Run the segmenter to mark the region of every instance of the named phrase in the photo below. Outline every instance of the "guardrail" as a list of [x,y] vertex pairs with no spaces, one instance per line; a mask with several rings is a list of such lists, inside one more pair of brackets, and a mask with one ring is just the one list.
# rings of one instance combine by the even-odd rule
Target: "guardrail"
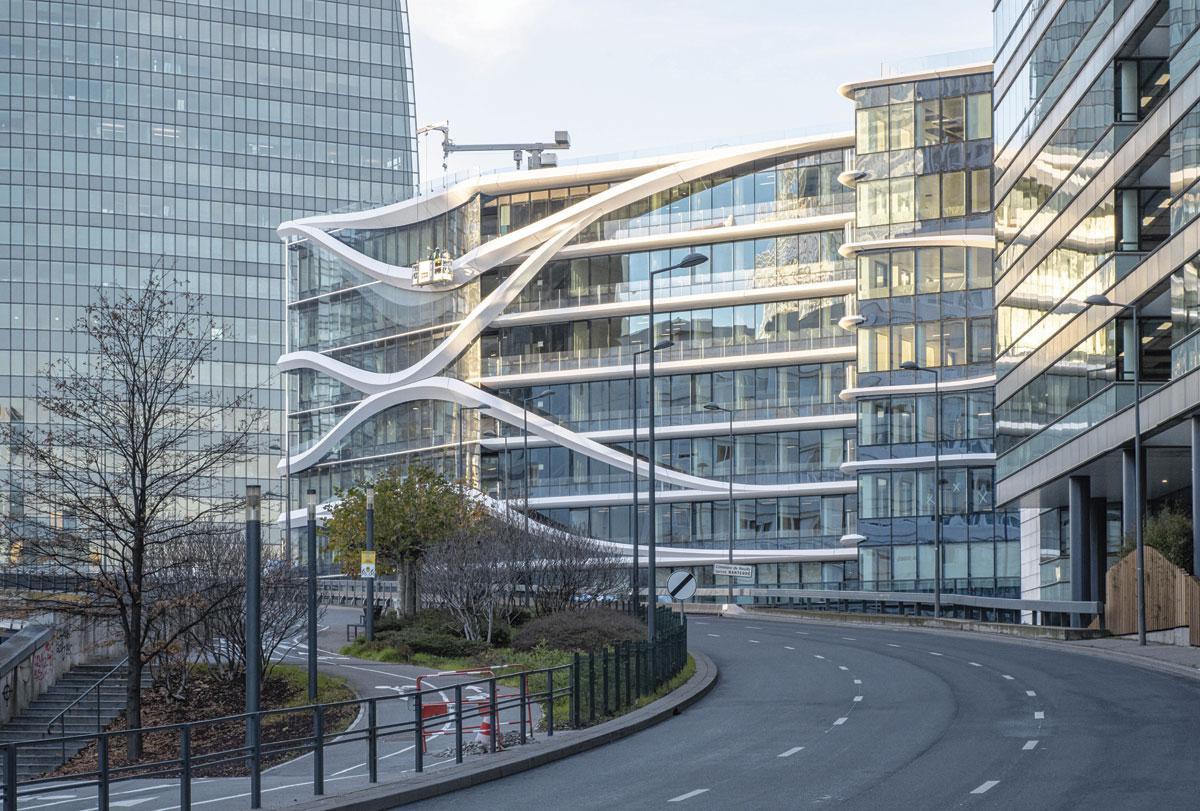
[[[735,597],[764,597],[793,604],[799,603],[808,607],[827,608],[831,603],[839,606],[837,610],[848,611],[850,604],[873,604],[877,606],[894,605],[903,610],[903,606],[921,607],[934,605],[934,595],[926,592],[893,592],[809,589],[735,587],[731,590]],[[1026,611],[1034,612],[1034,624],[1039,624],[1038,619],[1048,614],[1083,615],[1103,615],[1104,603],[1097,601],[1066,601],[1005,598],[955,594],[941,594],[940,600],[944,612],[984,610],[1017,612]],[[727,587],[697,588],[696,596],[728,598],[729,592]]]
[[[139,729],[141,735],[173,738],[175,757],[133,764],[114,764],[113,741],[131,734],[123,730],[62,736],[61,741],[95,746],[96,768],[78,774],[20,779],[21,751],[46,746],[45,737],[2,746],[3,811],[17,811],[18,795],[27,803],[39,803],[41,795],[60,793],[65,789],[95,788],[98,811],[109,811],[111,787],[122,781],[148,777],[178,779],[180,811],[191,810],[193,780],[218,767],[245,763],[250,781],[250,808],[261,808],[263,764],[312,754],[313,795],[324,795],[325,753],[334,746],[364,746],[367,782],[378,783],[379,742],[408,735],[413,742],[413,769],[420,774],[429,755],[425,744],[431,736],[445,736],[454,743],[438,761],[464,761],[464,730],[482,735],[487,754],[505,746],[501,723],[519,727],[515,743],[524,744],[535,727],[552,737],[556,729],[579,728],[636,706],[681,672],[687,660],[687,621],[664,607],[658,609],[656,644],[645,641],[619,644],[586,654],[577,654],[566,664],[462,681],[401,694],[269,710]],[[325,731],[327,715],[345,707],[359,712],[366,722],[358,728],[331,735]],[[248,741],[246,745],[205,751],[199,731],[218,726],[222,735]]]

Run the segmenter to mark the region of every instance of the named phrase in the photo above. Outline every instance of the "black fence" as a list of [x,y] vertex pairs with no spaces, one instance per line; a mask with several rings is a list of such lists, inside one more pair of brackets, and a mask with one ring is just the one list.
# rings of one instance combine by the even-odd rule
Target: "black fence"
[[[687,661],[687,619],[664,607],[656,610],[656,641],[625,642],[575,656],[569,663],[537,669],[480,670],[463,676],[463,681],[392,695],[273,710],[139,729],[148,757],[137,763],[125,763],[121,753],[131,733],[125,730],[60,736],[7,744],[2,747],[3,811],[16,811],[19,802],[40,805],[41,797],[70,789],[95,788],[98,811],[108,811],[111,786],[135,778],[178,779],[180,809],[191,809],[194,779],[225,775],[249,780],[250,808],[261,808],[262,769],[311,753],[313,795],[324,795],[326,753],[333,747],[359,747],[365,756],[368,783],[378,782],[379,743],[407,737],[413,741],[413,770],[423,772],[427,760],[462,762],[467,748],[463,736],[472,735],[472,746],[490,754],[506,746],[525,744],[536,732],[552,737],[556,730],[579,729],[643,704],[683,671]],[[22,771],[29,772],[49,741],[56,749],[81,750],[87,767],[75,773],[22,778]],[[361,722],[342,732],[328,732],[332,720],[360,714]],[[243,745],[219,748],[203,745],[202,740],[245,740]],[[433,740],[450,742],[449,748],[431,756],[429,749]]]

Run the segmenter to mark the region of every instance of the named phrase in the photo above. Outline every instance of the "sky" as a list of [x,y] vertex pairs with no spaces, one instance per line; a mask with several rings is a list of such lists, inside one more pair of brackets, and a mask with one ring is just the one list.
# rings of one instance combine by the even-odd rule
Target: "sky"
[[[453,139],[459,143],[550,141],[556,128],[569,130],[573,145],[563,158],[657,149],[760,135],[766,138],[796,131],[833,132],[852,130],[852,105],[835,92],[840,83],[880,76],[882,64],[902,63],[929,55],[991,47],[991,0],[409,0],[418,126],[449,119]],[[450,173],[472,167],[512,167],[511,154],[502,153],[456,153],[448,159]],[[422,182],[441,175],[441,137],[435,134],[418,138]]]

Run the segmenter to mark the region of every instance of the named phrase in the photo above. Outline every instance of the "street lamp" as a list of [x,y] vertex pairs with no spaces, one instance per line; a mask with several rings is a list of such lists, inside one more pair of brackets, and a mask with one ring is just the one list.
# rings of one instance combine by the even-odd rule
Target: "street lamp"
[[522,399],[523,417],[523,463],[524,469],[523,482],[524,528],[527,535],[529,531],[529,473],[530,467],[528,453],[528,409],[529,403],[555,395],[553,390],[547,389],[537,394],[528,396]]
[[317,700],[317,605],[316,582],[317,577],[316,554],[316,517],[317,493],[313,488],[306,491],[307,521],[307,632],[308,653],[307,658],[308,698],[311,703],[315,704]]
[[[729,420],[728,432],[730,449],[728,485],[728,563],[732,566],[734,558],[734,504],[733,489],[735,466],[734,410],[723,407],[713,401],[704,406],[705,410],[712,412],[724,412],[728,414]],[[733,579],[731,574],[729,577],[728,600],[731,606],[734,602],[733,587]]]
[[1136,303],[1115,303],[1102,294],[1088,295],[1083,302],[1092,306],[1113,307],[1129,311],[1132,317],[1133,349],[1126,348],[1127,356],[1132,358],[1133,383],[1135,391],[1134,414],[1134,514],[1136,569],[1136,592],[1138,645],[1146,646],[1146,606],[1145,601],[1143,523],[1142,460],[1140,406],[1141,399],[1140,380],[1140,345],[1141,341]]
[[639,609],[639,579],[638,574],[640,567],[638,557],[640,525],[639,517],[638,456],[638,444],[637,433],[638,409],[637,359],[641,355],[670,348],[675,343],[668,339],[647,348],[633,352],[632,365],[632,463],[632,495],[633,499],[632,514],[632,558],[631,581],[633,608],[634,615]]
[[[369,484],[365,488],[365,549],[369,552],[374,552],[374,504],[375,490],[373,486]],[[374,612],[375,608],[374,595],[374,589],[375,577],[366,578],[366,606],[364,620],[364,628],[367,641],[370,642],[374,640]]]
[[[245,682],[246,742],[250,753],[259,752],[260,728],[261,720],[259,716],[261,691],[261,486],[247,484],[245,492],[246,556],[245,565],[246,590],[245,649]],[[256,760],[252,754],[250,765],[251,771],[251,806],[259,808],[261,778]]]
[[942,486],[940,468],[940,445],[942,437],[941,426],[940,379],[940,369],[922,367],[915,361],[901,361],[899,368],[908,371],[929,373],[934,376],[935,429],[934,456],[935,512],[935,566],[934,589],[934,618],[941,617],[941,600],[943,567],[942,544]]
[[[655,639],[655,614],[657,603],[656,572],[656,537],[657,533],[656,498],[656,473],[655,408],[656,404],[655,387],[655,352],[650,352],[648,366],[649,401],[648,408],[648,508],[649,528],[648,551],[648,586],[650,598],[647,609],[647,632],[649,641],[653,647]],[[692,252],[674,265],[651,271],[649,275],[648,305],[649,313],[649,344],[655,345],[655,316],[654,283],[656,275],[678,269],[695,267],[708,261],[708,257],[700,253]]]

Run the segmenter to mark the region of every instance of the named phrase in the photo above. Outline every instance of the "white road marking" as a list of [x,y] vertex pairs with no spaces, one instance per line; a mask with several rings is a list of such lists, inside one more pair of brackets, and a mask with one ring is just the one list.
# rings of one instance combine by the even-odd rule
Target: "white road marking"
[[887,643],[887,646],[895,648],[900,648],[901,646],[897,644],[893,643]]
[[1036,692],[1032,690],[1026,690],[1026,695],[1030,697],[1036,697]]
[[750,629],[754,629],[758,630],[763,628],[760,626],[754,626],[746,625],[745,628]]
[[999,780],[990,780],[985,782],[970,792],[972,794],[983,794],[999,784]]
[[982,665],[976,662],[971,661],[967,663],[970,664],[968,665],[975,667],[982,667]]
[[1035,711],[1034,714],[1034,720],[1042,720],[1046,717],[1044,711]]
[[749,639],[748,642],[758,644],[759,642],[759,640],[753,639]]
[[1036,738],[1025,742],[1022,748],[1023,751],[1029,751],[1035,749],[1039,742]]
[[799,752],[804,750],[805,747],[801,746],[797,746],[789,749],[776,756],[782,758],[789,757]]
[[862,680],[860,679],[854,679],[854,684],[859,685],[861,685],[862,684]]
[[944,654],[938,652],[930,651],[930,655],[939,656],[943,656]]
[[667,802],[681,802],[709,791],[709,789],[697,789],[690,792],[672,798]]
[[864,698],[864,696],[860,695],[854,697],[853,701],[856,703],[861,702]]
[[839,664],[838,669],[842,671],[848,671],[848,667],[840,665]]
[[1002,678],[1006,680],[1014,680],[1014,677],[1010,675],[1004,674],[1002,674]]
[[700,621],[693,620],[693,623],[697,625],[705,625],[709,624],[708,622]]
[[799,635],[808,635],[808,632],[796,631],[795,633]]
[[849,641],[856,641],[856,638],[846,637],[840,637],[844,640]]
[[792,646],[786,646],[785,644],[784,648],[788,650],[793,650],[794,652],[795,648]]
[[115,807],[132,807],[156,799],[158,795],[153,795],[155,796],[127,799],[128,800],[111,801],[108,805]]
[[707,636],[715,638],[719,638],[720,634],[708,633]]
[[841,717],[834,721],[834,726],[844,725],[848,720],[848,717]]
[[824,660],[826,658],[822,655],[814,655],[815,658]]

